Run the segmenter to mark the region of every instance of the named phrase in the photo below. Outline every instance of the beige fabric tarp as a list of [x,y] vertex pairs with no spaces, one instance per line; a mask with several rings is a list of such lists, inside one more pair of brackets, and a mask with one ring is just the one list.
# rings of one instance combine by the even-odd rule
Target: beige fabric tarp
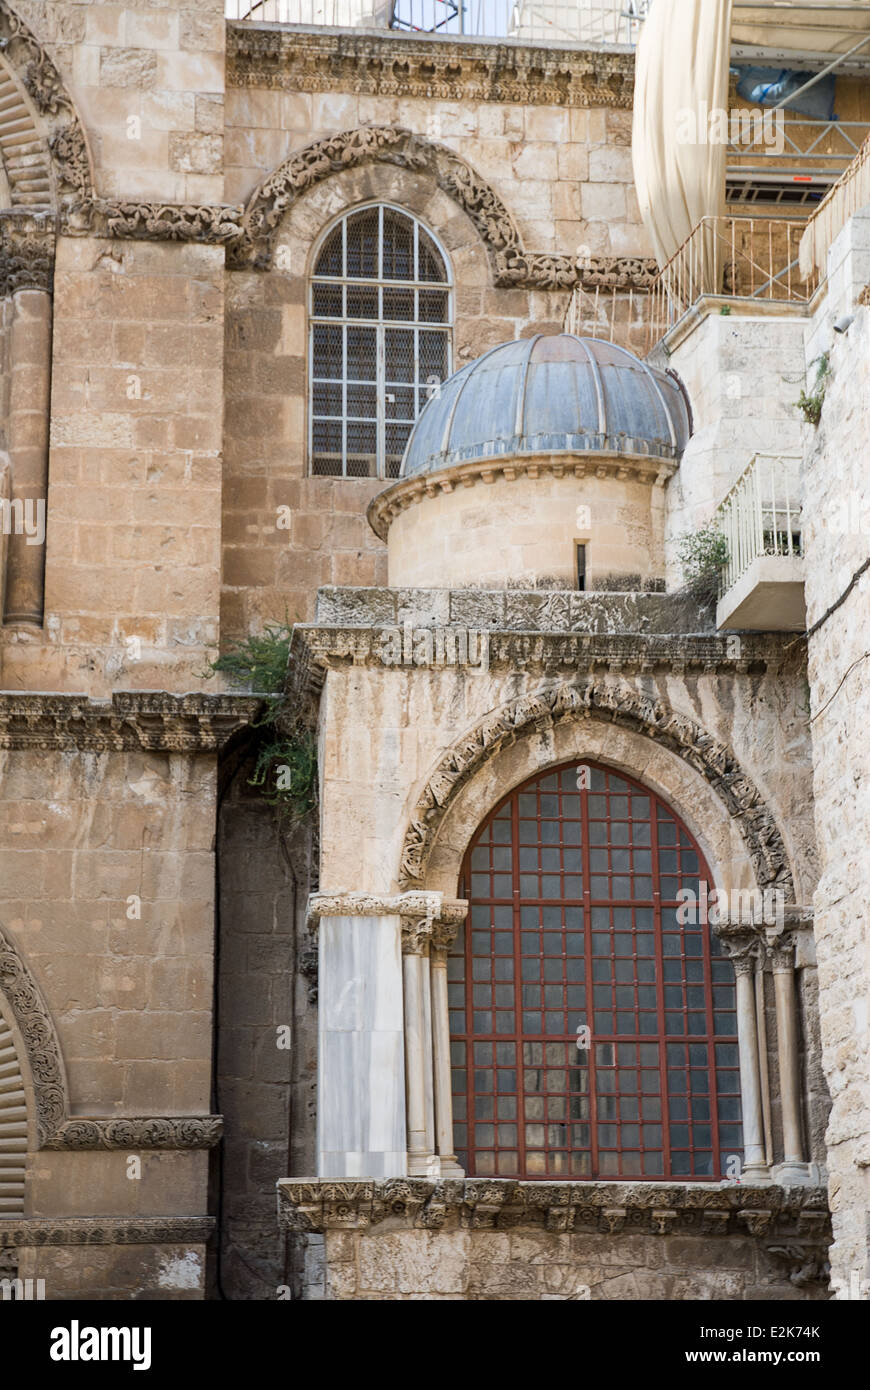
[[851,216],[870,202],[870,139],[867,140],[856,158],[809,219],[800,243],[799,262],[801,276],[805,281],[817,269],[823,277],[826,273],[828,250]]
[[[654,0],[637,48],[632,149],[634,172],[641,213],[660,267],[667,263],[703,218],[717,216],[724,211],[726,145],[685,140],[685,112],[697,113],[698,134],[706,133],[706,111],[728,108],[729,61],[732,0]],[[693,264],[700,281],[696,288],[714,293],[718,288],[713,232],[693,252]]]
[[731,39],[737,44],[798,51],[806,53],[845,53],[865,34],[870,34],[870,13],[867,8],[867,0],[843,0],[823,9],[818,0],[793,0],[786,6],[769,4],[735,9]]

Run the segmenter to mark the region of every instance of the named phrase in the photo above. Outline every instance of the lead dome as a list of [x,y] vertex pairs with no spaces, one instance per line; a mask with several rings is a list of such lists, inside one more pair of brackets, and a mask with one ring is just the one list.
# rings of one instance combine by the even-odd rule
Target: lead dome
[[407,478],[489,458],[568,453],[629,454],[676,461],[681,455],[691,432],[686,398],[674,378],[645,364],[626,349],[598,340],[564,334],[542,335],[501,344],[452,375],[425,407],[409,437],[400,475]]

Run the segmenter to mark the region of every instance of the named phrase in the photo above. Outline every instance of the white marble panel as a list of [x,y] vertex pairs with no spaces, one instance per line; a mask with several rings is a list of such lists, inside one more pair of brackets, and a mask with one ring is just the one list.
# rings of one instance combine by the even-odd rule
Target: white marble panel
[[404,1176],[407,1166],[404,1085],[404,1037],[400,919],[398,915],[325,917],[319,923],[318,1175],[330,1178]]

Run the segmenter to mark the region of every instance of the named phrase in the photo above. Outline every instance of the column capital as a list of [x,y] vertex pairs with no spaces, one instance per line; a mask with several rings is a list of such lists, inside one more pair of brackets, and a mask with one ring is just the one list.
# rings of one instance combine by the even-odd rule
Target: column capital
[[309,897],[307,916],[309,930],[316,931],[319,921],[325,917],[357,917],[400,916],[403,951],[418,953],[423,950],[437,928],[436,946],[449,945],[460,923],[465,919],[468,909],[468,900],[446,900],[441,892],[418,890],[397,894],[375,894],[356,891],[325,892],[313,894]]
[[783,932],[775,933],[765,932],[764,950],[766,957],[772,963],[773,974],[793,972],[795,963],[795,949],[796,943],[794,935],[790,932]]

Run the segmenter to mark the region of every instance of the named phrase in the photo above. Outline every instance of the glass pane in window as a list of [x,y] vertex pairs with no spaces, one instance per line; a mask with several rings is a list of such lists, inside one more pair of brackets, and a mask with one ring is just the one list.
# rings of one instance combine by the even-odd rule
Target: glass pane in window
[[414,280],[414,224],[411,219],[390,209],[384,209],[383,250],[383,276],[385,280]]
[[378,256],[379,244],[379,210],[376,208],[364,210],[349,217],[346,223],[347,248],[346,253],[346,275],[350,278],[377,278],[379,274]]

